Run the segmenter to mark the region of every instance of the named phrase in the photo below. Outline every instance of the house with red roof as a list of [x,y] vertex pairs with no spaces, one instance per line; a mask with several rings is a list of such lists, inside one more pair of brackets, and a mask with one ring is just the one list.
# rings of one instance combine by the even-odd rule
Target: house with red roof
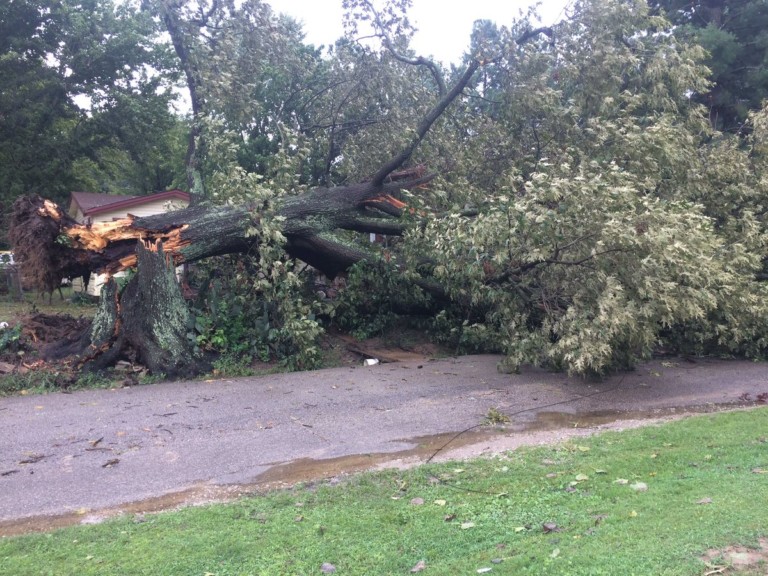
[[142,217],[184,208],[188,206],[190,201],[190,194],[178,189],[173,189],[148,195],[139,196],[116,195],[85,192],[72,192],[68,211],[70,216],[80,223],[86,223],[107,222],[126,217],[128,214],[138,217]]
[[[178,189],[173,189],[148,195],[140,196],[117,195],[85,192],[72,192],[68,212],[77,222],[90,224],[101,222],[108,222],[129,216],[142,217],[186,208],[190,202],[190,194]],[[92,274],[87,287],[87,293],[96,297],[100,294],[101,287],[106,280],[106,275]],[[73,279],[73,291],[84,291],[82,279]]]

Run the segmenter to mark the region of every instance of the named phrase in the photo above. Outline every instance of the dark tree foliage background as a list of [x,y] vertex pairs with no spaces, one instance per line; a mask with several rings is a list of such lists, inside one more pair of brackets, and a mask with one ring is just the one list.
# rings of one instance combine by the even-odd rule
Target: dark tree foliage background
[[716,127],[722,131],[734,133],[742,129],[749,111],[759,109],[768,94],[768,3],[763,0],[650,0],[649,4],[657,10],[663,11],[676,27],[675,32],[681,39],[695,41],[708,51],[705,61],[712,72],[713,87],[708,91],[698,95],[697,99],[708,107],[711,120]]
[[143,194],[172,187],[183,168],[180,144],[186,136],[185,120],[170,108],[176,71],[167,46],[156,42],[160,30],[152,18],[126,3],[115,4],[109,0],[13,0],[0,4],[0,201],[6,214],[14,199],[22,194],[35,193],[63,202],[73,190],[127,194]]

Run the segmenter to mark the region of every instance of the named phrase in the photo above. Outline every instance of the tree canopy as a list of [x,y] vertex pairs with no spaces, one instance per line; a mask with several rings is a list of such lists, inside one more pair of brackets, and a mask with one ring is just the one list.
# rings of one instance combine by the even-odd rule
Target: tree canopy
[[6,207],[21,194],[35,192],[63,201],[72,190],[142,194],[171,186],[180,167],[179,138],[183,138],[183,119],[173,114],[170,107],[175,66],[166,47],[157,41],[160,30],[150,17],[129,3],[116,4],[109,0],[13,0],[0,6],[0,195]]
[[[766,352],[766,134],[768,111],[738,95],[761,80],[751,64],[749,79],[732,67],[720,75],[710,37],[721,33],[725,22],[763,13],[726,5],[717,21],[717,3],[648,5],[644,0],[580,0],[572,3],[563,22],[541,29],[530,14],[512,23],[476,22],[463,62],[448,69],[410,50],[409,1],[346,0],[347,34],[327,51],[305,45],[300,27],[262,2],[146,0],[141,7],[116,8],[101,0],[97,31],[60,17],[32,25],[31,48],[9,39],[7,51],[21,72],[2,79],[42,92],[24,112],[42,121],[39,98],[59,98],[56,113],[44,130],[61,130],[71,140],[85,133],[87,154],[50,140],[45,170],[66,166],[71,180],[53,174],[49,196],[82,178],[86,163],[109,182],[106,158],[131,158],[118,173],[127,179],[129,164],[144,183],[185,173],[202,206],[169,222],[131,221],[118,234],[159,230],[163,239],[199,234],[192,224],[217,214],[237,230],[232,251],[252,253],[255,269],[244,282],[244,299],[258,302],[259,337],[293,343],[295,354],[319,333],[318,316],[336,314],[299,289],[295,262],[300,259],[332,274],[376,261],[398,280],[384,283],[382,267],[369,279],[364,300],[383,288],[429,313],[432,331],[466,349],[502,351],[510,370],[528,362],[586,374],[628,365],[659,350],[761,356]],[[179,77],[191,95],[191,114],[183,120],[168,112],[169,88]],[[361,240],[357,233],[375,231],[401,239],[383,251]],[[51,238],[67,237],[75,250],[87,250],[80,229],[58,227]],[[172,257],[182,262],[210,254],[182,243]],[[118,269],[108,249],[81,259]],[[76,94],[88,94],[97,104],[87,113],[73,104]],[[704,33],[686,33],[701,13],[709,15]],[[112,30],[107,47],[95,40],[107,29]],[[732,95],[713,108],[712,98],[727,91]],[[65,42],[83,36],[82,51]],[[27,193],[46,189],[25,183]],[[127,244],[115,245],[124,258]]]

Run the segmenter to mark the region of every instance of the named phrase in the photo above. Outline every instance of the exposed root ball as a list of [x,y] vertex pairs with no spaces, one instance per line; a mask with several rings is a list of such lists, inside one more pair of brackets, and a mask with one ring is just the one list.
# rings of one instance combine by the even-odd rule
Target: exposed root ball
[[72,278],[80,276],[88,269],[68,247],[61,233],[63,227],[74,223],[73,219],[49,202],[48,206],[56,207],[56,218],[45,215],[46,203],[40,196],[21,196],[14,202],[9,232],[9,239],[14,248],[14,259],[20,264],[23,280],[42,291],[51,292],[59,286],[63,278]]

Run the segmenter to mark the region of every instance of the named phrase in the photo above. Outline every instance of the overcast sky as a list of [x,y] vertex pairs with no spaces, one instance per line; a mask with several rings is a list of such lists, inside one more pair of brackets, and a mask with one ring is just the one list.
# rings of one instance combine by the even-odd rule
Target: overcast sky
[[[489,19],[500,25],[507,25],[530,5],[536,3],[532,0],[413,0],[413,6],[409,13],[410,18],[419,31],[414,38],[413,46],[418,54],[433,56],[445,62],[457,62],[468,46],[473,21],[480,19]],[[268,0],[276,12],[285,13],[304,23],[307,43],[331,45],[342,34],[342,0]],[[540,10],[543,25],[552,24],[561,17],[568,0],[543,0]],[[374,0],[375,4],[381,5],[381,0]]]

